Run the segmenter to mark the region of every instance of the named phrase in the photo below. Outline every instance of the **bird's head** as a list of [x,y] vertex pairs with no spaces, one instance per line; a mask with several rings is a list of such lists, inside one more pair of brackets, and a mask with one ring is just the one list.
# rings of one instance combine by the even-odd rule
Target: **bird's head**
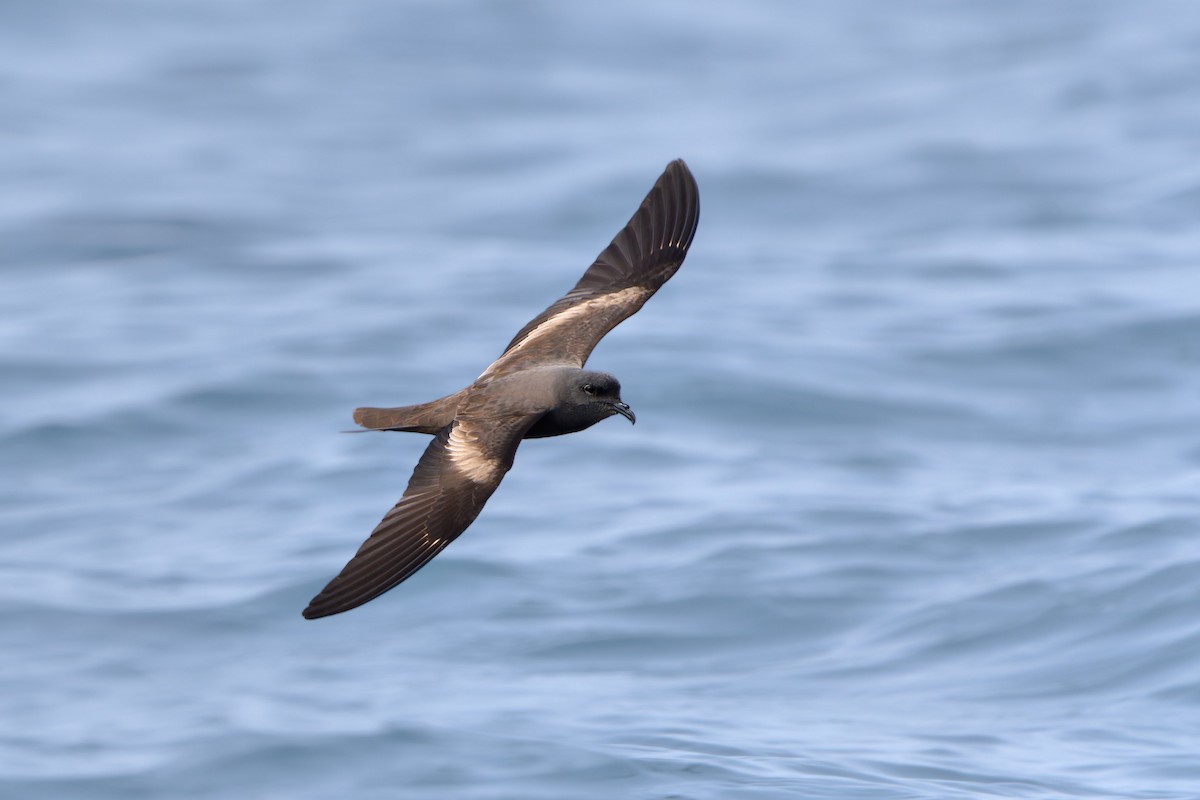
[[622,415],[632,423],[636,423],[636,416],[629,406],[621,400],[619,381],[611,374],[597,371],[579,370],[574,376],[569,391],[570,403],[589,415],[595,415],[598,420],[617,414]]

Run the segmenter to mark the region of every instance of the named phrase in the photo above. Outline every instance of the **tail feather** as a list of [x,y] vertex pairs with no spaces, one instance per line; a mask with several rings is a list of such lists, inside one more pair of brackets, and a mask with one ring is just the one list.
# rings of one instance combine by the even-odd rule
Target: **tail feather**
[[453,421],[462,392],[422,404],[389,408],[362,407],[355,410],[353,416],[355,422],[363,428],[371,430],[408,431],[432,434],[436,434]]

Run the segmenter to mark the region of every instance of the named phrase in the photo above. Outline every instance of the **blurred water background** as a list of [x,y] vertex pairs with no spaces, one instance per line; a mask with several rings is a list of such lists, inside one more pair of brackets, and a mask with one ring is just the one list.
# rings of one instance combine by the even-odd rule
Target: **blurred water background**
[[[0,4],[0,796],[15,798],[438,798],[552,800],[567,798],[1200,798],[1200,7],[1188,2],[828,3],[257,1],[43,0]],[[345,436],[353,406],[418,402],[456,389],[477,375],[521,325],[570,286],[626,220],[668,159],[687,158],[702,188],[701,228],[685,267],[643,311],[607,338],[590,363],[617,373],[640,420],[522,446],[515,468],[472,529],[408,583],[353,613],[310,623],[298,614],[400,494],[425,439],[403,434]]]

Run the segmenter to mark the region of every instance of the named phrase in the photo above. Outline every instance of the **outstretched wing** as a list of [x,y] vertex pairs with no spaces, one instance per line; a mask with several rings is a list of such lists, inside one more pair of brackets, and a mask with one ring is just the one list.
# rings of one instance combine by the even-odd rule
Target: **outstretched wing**
[[416,572],[454,540],[473,522],[512,464],[519,441],[541,415],[490,418],[460,417],[441,430],[422,455],[401,500],[389,511],[345,567],[310,603],[302,614],[309,619],[340,613],[365,603],[392,588]]
[[509,344],[504,353],[483,375],[500,374],[540,364],[566,364],[582,367],[599,340],[619,323],[636,312],[679,268],[693,239],[699,217],[699,188],[683,160],[674,160],[666,168],[629,222],[590,266],[573,289],[526,325]]

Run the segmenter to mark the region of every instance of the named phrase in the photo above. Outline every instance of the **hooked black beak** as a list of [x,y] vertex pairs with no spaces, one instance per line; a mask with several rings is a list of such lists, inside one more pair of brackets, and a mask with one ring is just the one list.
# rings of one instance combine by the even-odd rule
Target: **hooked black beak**
[[618,401],[612,404],[614,411],[628,419],[632,424],[636,424],[636,416],[628,404]]

